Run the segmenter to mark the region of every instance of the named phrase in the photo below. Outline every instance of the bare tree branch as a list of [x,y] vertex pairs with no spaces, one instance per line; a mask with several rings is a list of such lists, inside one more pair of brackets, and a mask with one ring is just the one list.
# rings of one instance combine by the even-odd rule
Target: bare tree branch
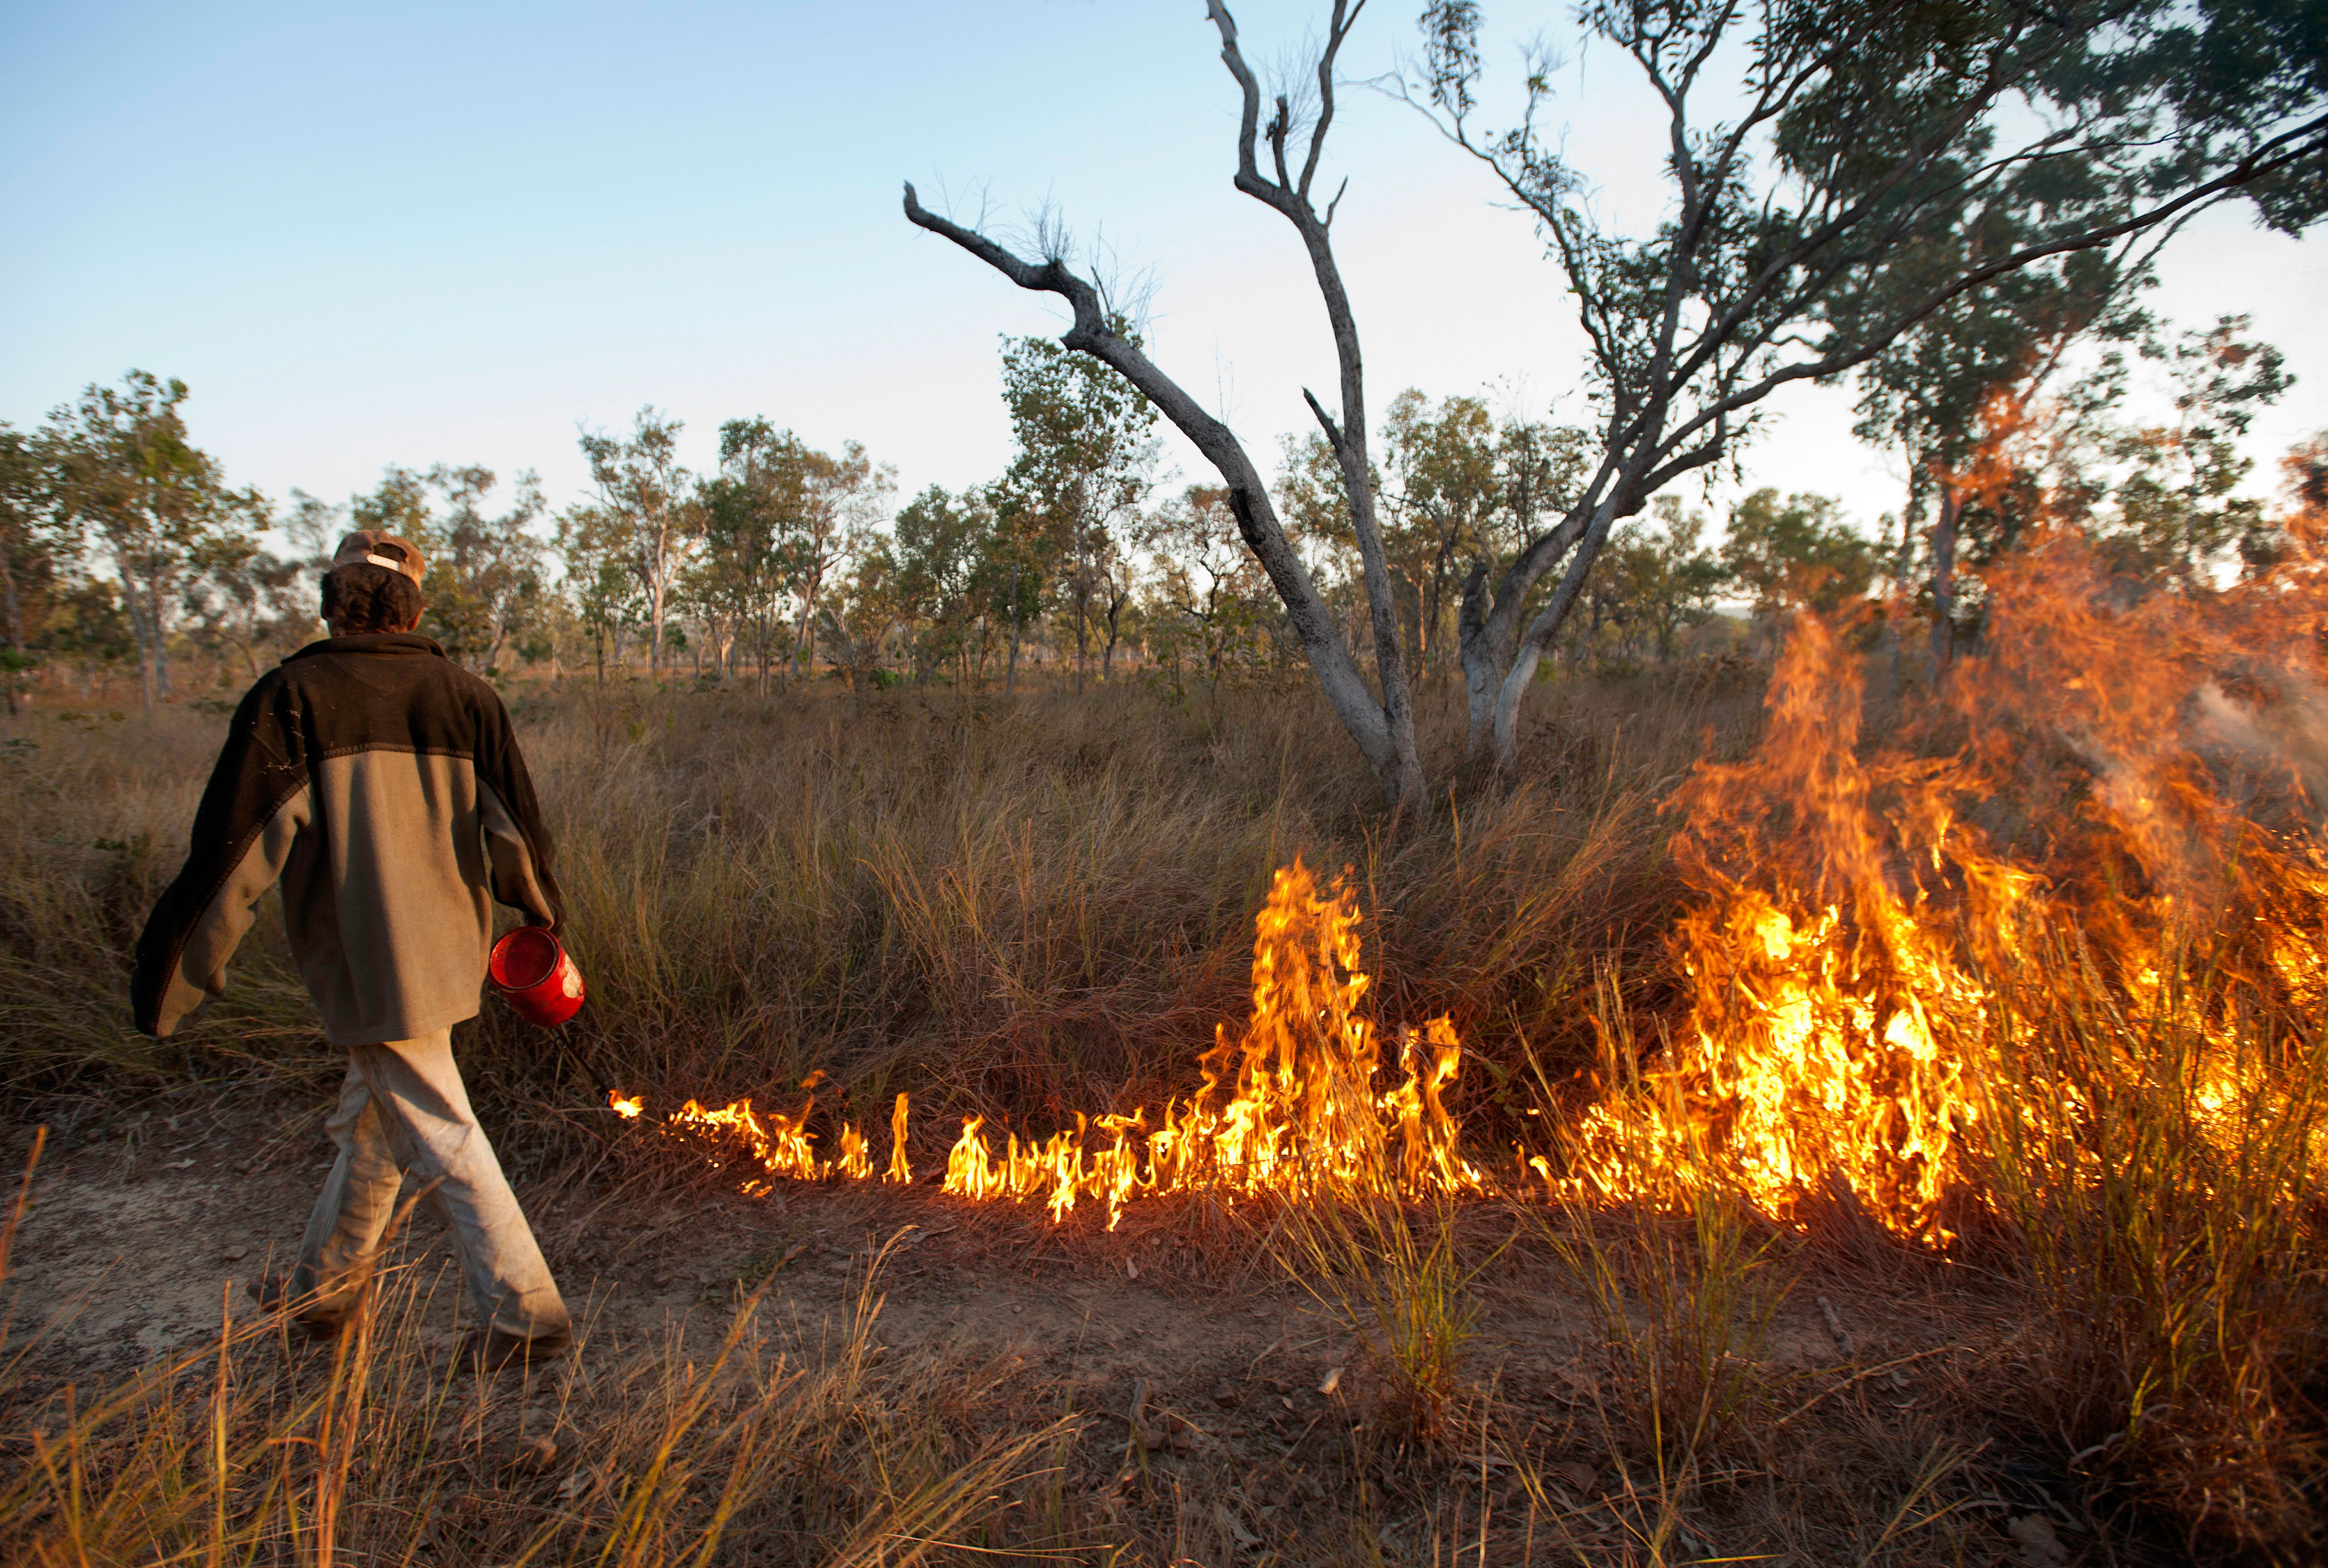
[[1111,366],[1159,408],[1219,472],[1226,484],[1241,534],[1269,576],[1310,658],[1321,689],[1379,776],[1394,784],[1398,767],[1385,713],[1370,693],[1331,613],[1280,523],[1264,484],[1235,435],[1110,325],[1098,288],[1055,258],[1037,264],[1019,258],[982,234],[924,209],[910,182],[904,185],[904,213],[914,224],[950,240],[1024,289],[1056,295],[1071,305],[1075,320],[1060,342]]

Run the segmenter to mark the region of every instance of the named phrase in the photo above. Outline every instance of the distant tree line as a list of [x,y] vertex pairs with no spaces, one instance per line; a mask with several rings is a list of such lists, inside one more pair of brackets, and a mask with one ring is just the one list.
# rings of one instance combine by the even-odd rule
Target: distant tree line
[[[317,634],[316,583],[342,531],[373,527],[412,538],[428,554],[427,634],[481,673],[688,681],[765,691],[820,674],[868,689],[909,681],[1012,691],[1029,661],[1078,689],[1134,674],[1177,692],[1292,673],[1306,663],[1304,643],[1220,484],[1162,483],[1153,408],[1099,361],[1045,337],[1005,339],[1001,379],[1017,453],[994,481],[896,500],[893,473],[853,441],[829,454],[760,416],[719,426],[717,470],[698,475],[679,463],[680,421],[648,406],[624,432],[579,435],[592,490],[554,514],[531,472],[508,485],[483,465],[389,466],[371,490],[333,503],[295,488],[282,504],[232,484],[185,427],[186,386],[140,371],[86,390],[33,432],[0,425],[0,677],[11,709],[37,683],[89,697],[126,678],[146,703],[235,687]],[[2131,591],[2194,590],[2269,563],[2283,546],[2280,519],[2245,490],[2253,467],[2239,440],[2293,378],[2240,316],[2174,334],[2127,302],[2079,355],[2056,343],[1962,405],[1961,428],[1934,421],[1940,396],[1891,366],[1863,380],[1861,435],[1879,440],[1913,428],[1933,455],[1912,465],[1901,510],[1862,529],[1831,496],[1753,489],[1714,520],[1672,491],[1617,525],[1552,655],[1567,667],[1623,667],[1769,646],[1773,630],[1801,608],[1915,621],[1942,660],[1980,635],[1983,570],[2037,524],[2081,529],[2102,546]],[[1395,629],[1413,680],[1461,681],[1461,616],[1585,483],[1590,432],[1411,389],[1390,399],[1366,471]],[[1370,655],[1375,629],[1344,470],[1326,437],[1286,439],[1272,487],[1272,506],[1338,635]],[[2328,434],[2288,456],[2290,498],[2299,509],[2328,502]],[[2129,377],[2149,364],[2169,390],[2163,420],[2127,421]]]

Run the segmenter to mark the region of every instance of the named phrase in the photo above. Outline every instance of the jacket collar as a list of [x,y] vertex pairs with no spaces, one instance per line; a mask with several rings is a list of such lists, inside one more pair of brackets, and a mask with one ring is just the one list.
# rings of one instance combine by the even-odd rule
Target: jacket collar
[[439,643],[424,635],[408,634],[371,634],[328,637],[304,646],[286,657],[284,662],[319,654],[361,653],[402,656],[446,656]]

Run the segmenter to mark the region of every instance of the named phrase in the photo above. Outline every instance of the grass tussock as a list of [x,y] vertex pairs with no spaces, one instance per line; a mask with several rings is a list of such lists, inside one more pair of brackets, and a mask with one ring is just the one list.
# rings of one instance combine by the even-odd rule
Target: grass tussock
[[[2220,1542],[2283,1556],[2328,1544],[2328,1057],[2317,1019],[2290,1016],[2223,977],[2197,943],[2181,947],[2163,985],[2169,1002],[2135,1017],[2111,995],[2074,944],[2057,944],[2033,982],[2000,986],[2014,1009],[1999,1024],[2016,1042],[1995,1062],[1991,1194],[2037,1305],[2045,1353],[2031,1385],[2032,1418],[2087,1487],[2119,1506],[2146,1509],[2180,1522],[2191,1549]],[[2074,1105],[2071,1117],[2036,1120],[2012,1113],[2014,1103]]]
[[[1353,866],[1368,915],[1366,954],[1386,1018],[1417,1019],[1451,1010],[1482,1065],[1478,1092],[1519,1103],[1527,1043],[1558,1054],[1583,1044],[1575,1001],[1591,952],[1654,942],[1670,894],[1657,875],[1657,803],[1696,752],[1701,728],[1743,725],[1751,707],[1737,695],[1582,690],[1551,708],[1535,735],[1530,781],[1515,792],[1455,793],[1423,828],[1386,836],[1342,736],[1313,695],[1296,690],[1178,705],[1137,685],[1000,701],[913,689],[868,696],[643,696],[571,687],[515,693],[522,740],[556,831],[572,944],[591,986],[591,1004],[568,1035],[600,1075],[627,1084],[725,1096],[786,1089],[821,1067],[841,1095],[831,1108],[863,1116],[907,1088],[920,1105],[1045,1122],[1183,1091],[1216,1021],[1242,1014],[1255,908],[1279,865]],[[97,1066],[155,1075],[197,1061],[324,1057],[272,906],[239,954],[228,998],[161,1048],[128,1034],[123,999],[127,944],[178,859],[222,718],[166,709],[115,720],[33,715],[4,764],[25,815],[0,841],[1,1077],[19,1091],[58,1085]],[[538,1084],[567,1068],[491,1008],[464,1046],[489,1080]],[[1451,751],[1460,716],[1448,692],[1435,744]]]
[[1410,1206],[1368,1196],[1343,1203],[1287,1206],[1278,1226],[1284,1240],[1272,1245],[1272,1256],[1292,1280],[1345,1326],[1376,1384],[1378,1411],[1392,1430],[1425,1443],[1444,1441],[1458,1426],[1466,1388],[1464,1362],[1476,1339],[1479,1307],[1473,1286],[1498,1255],[1466,1256],[1451,1202]]

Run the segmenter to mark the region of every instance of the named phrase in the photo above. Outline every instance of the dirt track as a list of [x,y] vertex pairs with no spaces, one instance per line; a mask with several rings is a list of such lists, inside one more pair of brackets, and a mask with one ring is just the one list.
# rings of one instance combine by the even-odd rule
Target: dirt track
[[[1055,1228],[1037,1210],[961,1204],[934,1188],[781,1183],[773,1195],[747,1199],[668,1157],[551,1186],[520,1178],[520,1193],[584,1331],[582,1371],[607,1390],[679,1340],[694,1356],[714,1346],[746,1288],[774,1275],[761,1310],[795,1343],[831,1337],[849,1319],[869,1261],[886,1244],[877,1342],[959,1368],[981,1390],[973,1420],[1032,1426],[1067,1413],[1084,1416],[1067,1477],[1083,1506],[1112,1518],[1131,1515],[1207,1561],[1201,1536],[1227,1555],[1300,1528],[1300,1516],[1363,1476],[1392,1517],[1427,1531],[1454,1486],[1499,1507],[1520,1500],[1495,1455],[1466,1452],[1421,1466],[1366,1432],[1366,1369],[1348,1329],[1289,1282],[1248,1226],[1133,1210],[1112,1236],[1088,1216]],[[130,1108],[65,1107],[42,1160],[13,1262],[14,1346],[44,1327],[23,1394],[93,1391],[174,1352],[196,1352],[218,1333],[222,1298],[247,1318],[240,1284],[294,1249],[332,1150],[320,1127],[324,1107],[278,1092],[239,1091],[220,1098],[187,1094]],[[1517,1434],[1534,1470],[1566,1486],[1570,1539],[1619,1539],[1610,1455],[1592,1440],[1600,1347],[1587,1340],[1583,1306],[1549,1277],[1524,1266],[1480,1282],[1483,1313],[1463,1376],[1497,1404],[1504,1451]],[[423,1342],[449,1349],[465,1328],[448,1243],[424,1212],[395,1259],[437,1282]],[[1811,1300],[1789,1301],[1762,1352],[1773,1372],[1833,1367],[1837,1348]],[[1929,1315],[1888,1310],[1888,1329],[1868,1322],[1869,1305],[1847,1307],[1868,1363],[1937,1344]],[[561,1451],[588,1451],[587,1404],[551,1419]],[[1904,1383],[1882,1385],[1885,1426],[1915,1422],[1919,1400]],[[20,1162],[32,1133],[20,1127],[10,1139]]]

